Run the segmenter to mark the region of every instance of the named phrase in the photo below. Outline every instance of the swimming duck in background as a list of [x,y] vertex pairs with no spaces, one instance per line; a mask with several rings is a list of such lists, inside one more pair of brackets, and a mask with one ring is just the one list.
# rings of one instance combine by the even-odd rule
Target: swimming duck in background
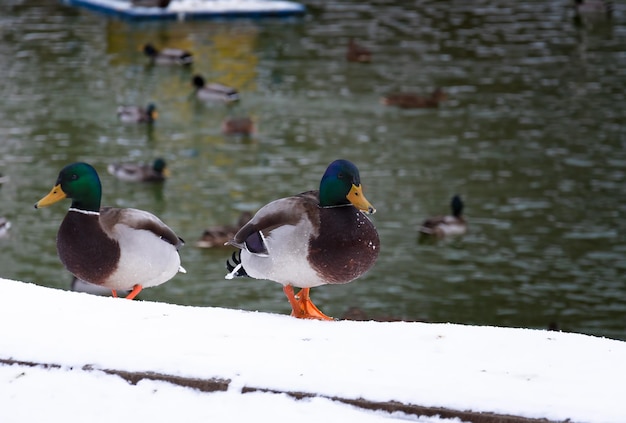
[[150,164],[128,163],[112,163],[107,166],[107,171],[112,175],[121,180],[131,182],[164,182],[170,175],[169,169],[167,167],[165,160],[161,158],[157,158]]
[[438,107],[440,102],[444,101],[448,98],[446,93],[440,88],[436,88],[429,97],[420,96],[419,94],[411,93],[396,93],[385,96],[381,99],[381,103],[387,106],[395,106],[401,108],[434,108]]
[[229,135],[252,135],[255,131],[255,125],[253,120],[249,117],[242,116],[240,117],[232,116],[228,116],[222,123],[222,133]]
[[350,62],[354,62],[367,63],[371,62],[372,54],[370,50],[363,46],[357,43],[351,38],[348,43],[346,54],[346,60]]
[[[318,191],[310,191],[273,201],[261,208],[249,222],[241,228],[228,244],[240,248],[232,256],[233,263],[227,262],[228,274],[227,279],[240,276],[271,280],[283,285],[283,290],[291,305],[293,317],[326,320],[333,320],[318,309],[310,299],[310,288],[326,284],[342,284],[350,282],[359,277],[373,266],[379,254],[379,237],[376,229],[365,213],[374,213],[375,209],[363,195],[359,172],[354,164],[346,160],[337,160],[330,164],[322,177]],[[302,288],[296,296],[294,286]]]
[[150,64],[165,65],[177,65],[188,66],[193,63],[193,54],[190,52],[185,50],[174,48],[165,48],[161,50],[157,50],[152,44],[148,43],[143,46],[143,52],[150,60]]
[[0,238],[6,237],[11,226],[11,222],[9,220],[4,217],[0,217]]
[[613,15],[614,5],[612,0],[573,0],[574,16],[574,23],[578,25],[582,25],[586,23],[600,23],[603,21],[610,21]]
[[192,77],[192,85],[195,90],[194,94],[199,99],[205,101],[219,101],[227,103],[232,103],[239,100],[239,95],[237,89],[218,83],[206,83],[204,78],[200,75],[196,75]]
[[163,9],[167,8],[172,0],[132,0],[132,5],[135,7],[157,7]]
[[169,280],[179,272],[186,273],[181,264],[178,250],[185,242],[158,218],[149,212],[130,208],[100,207],[102,190],[99,177],[95,169],[87,163],[78,162],[68,165],[61,170],[55,185],[49,193],[35,204],[35,208],[47,207],[65,198],[70,198],[72,203],[60,226],[57,236],[57,250],[60,260],[68,271],[78,278],[90,283],[108,288],[112,291],[113,296],[117,296],[117,290],[131,290],[126,299],[133,299],[143,288],[159,285]]
[[452,196],[451,207],[452,215],[446,216],[437,216],[425,220],[419,230],[420,234],[441,237],[451,235],[461,235],[467,233],[467,223],[462,214],[464,205],[459,195]]
[[123,122],[130,123],[153,123],[157,119],[158,115],[155,104],[149,103],[146,108],[141,107],[137,106],[119,106],[117,110],[117,115],[119,119]]
[[234,238],[236,234],[252,217],[252,213],[248,212],[242,212],[236,224],[234,225],[219,225],[210,227],[204,230],[200,239],[196,242],[196,246],[202,248],[224,247],[227,242]]

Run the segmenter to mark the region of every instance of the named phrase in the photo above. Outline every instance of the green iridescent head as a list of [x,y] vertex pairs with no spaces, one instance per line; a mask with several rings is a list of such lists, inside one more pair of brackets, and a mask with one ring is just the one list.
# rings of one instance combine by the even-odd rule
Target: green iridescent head
[[348,160],[336,160],[329,165],[320,183],[320,207],[331,207],[351,204],[363,212],[368,213],[374,213],[375,209],[364,196],[362,190],[359,172],[356,166]]
[[95,169],[90,164],[79,162],[65,166],[60,172],[56,183],[48,195],[35,204],[35,208],[45,207],[53,204],[65,198],[73,199],[71,207],[81,210],[98,212],[100,208],[102,188],[99,177]]

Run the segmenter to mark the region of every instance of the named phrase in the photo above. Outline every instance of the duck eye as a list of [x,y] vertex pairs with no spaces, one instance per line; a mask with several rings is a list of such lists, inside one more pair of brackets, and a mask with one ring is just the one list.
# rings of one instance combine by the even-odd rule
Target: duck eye
[[71,176],[71,180],[73,181],[78,179],[79,178],[77,174],[72,174]]

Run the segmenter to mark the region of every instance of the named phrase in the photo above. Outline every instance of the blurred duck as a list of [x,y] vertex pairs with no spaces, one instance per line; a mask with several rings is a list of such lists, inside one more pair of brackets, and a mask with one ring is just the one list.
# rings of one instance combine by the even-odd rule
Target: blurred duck
[[222,123],[222,132],[227,135],[252,135],[255,131],[255,125],[253,120],[249,117],[241,117],[231,116],[224,119]]
[[101,207],[102,187],[97,171],[90,164],[78,162],[68,165],[61,170],[54,186],[49,193],[35,204],[35,208],[47,207],[66,198],[72,199],[71,205],[59,228],[56,239],[57,251],[59,258],[67,270],[79,279],[111,289],[113,296],[117,296],[117,291],[131,290],[126,299],[133,299],[143,288],[156,286],[167,282],[179,272],[185,273],[177,250],[185,243],[181,238],[155,215],[146,211],[130,208]]
[[4,217],[0,217],[0,238],[6,237],[11,226],[11,222],[9,220]]
[[150,60],[150,64],[165,65],[178,65],[187,66],[193,64],[193,54],[190,52],[185,50],[174,48],[165,48],[161,50],[157,50],[152,44],[148,43],[143,46],[143,52]]
[[117,115],[119,119],[123,122],[130,123],[153,123],[157,119],[158,115],[155,104],[149,103],[146,108],[141,107],[137,106],[119,106],[117,110]]
[[437,88],[427,97],[412,93],[396,93],[385,96],[381,99],[381,103],[387,106],[395,106],[401,108],[437,108],[441,102],[447,99],[447,95],[441,88]]
[[452,215],[444,216],[438,216],[426,219],[422,224],[419,230],[420,234],[441,237],[451,235],[461,235],[467,233],[467,223],[462,214],[463,208],[463,203],[459,195],[454,195],[451,201],[451,207]]
[[161,158],[156,158],[152,164],[126,163],[112,163],[107,166],[107,171],[112,175],[121,180],[131,182],[164,182],[170,175],[169,169],[167,168],[165,160]]
[[346,60],[350,62],[354,62],[367,63],[371,62],[372,54],[370,50],[363,46],[357,43],[351,38],[349,41],[346,52]]
[[237,90],[231,87],[218,83],[213,82],[207,84],[201,75],[195,75],[192,79],[192,85],[195,90],[195,96],[199,99],[205,101],[213,101],[229,103],[235,102],[239,100],[239,95]]
[[236,224],[234,225],[218,225],[205,229],[200,239],[196,242],[196,246],[202,248],[222,247],[229,241],[234,238],[235,234],[252,218],[252,213],[248,212],[242,212]]
[[574,0],[573,4],[574,12],[574,23],[578,25],[606,22],[612,20],[614,5],[612,0]]
[[172,0],[132,0],[132,5],[135,7],[157,7],[163,9],[167,8]]

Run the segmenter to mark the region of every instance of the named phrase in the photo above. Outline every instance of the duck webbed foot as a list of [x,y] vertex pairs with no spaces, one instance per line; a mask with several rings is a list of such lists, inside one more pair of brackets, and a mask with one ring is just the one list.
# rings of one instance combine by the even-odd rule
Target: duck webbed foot
[[310,299],[310,288],[302,288],[297,295],[294,292],[293,286],[289,285],[285,285],[283,290],[291,305],[292,309],[291,316],[298,318],[324,320],[334,320],[333,318],[326,315],[320,311]]

